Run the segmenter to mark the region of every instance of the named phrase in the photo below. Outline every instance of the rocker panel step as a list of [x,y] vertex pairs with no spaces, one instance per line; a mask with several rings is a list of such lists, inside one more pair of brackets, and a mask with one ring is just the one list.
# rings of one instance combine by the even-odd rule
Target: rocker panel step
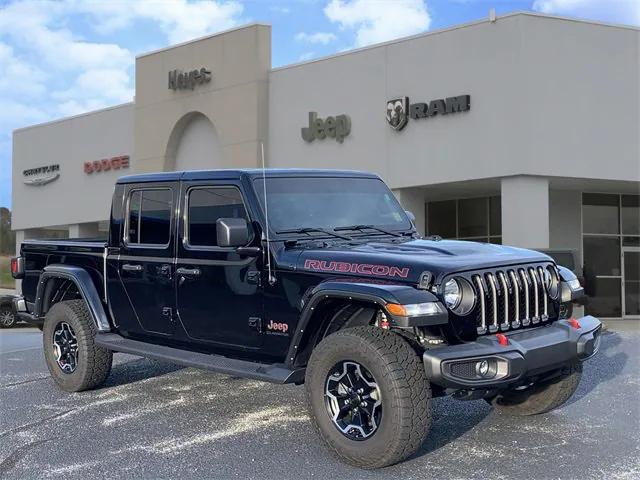
[[304,378],[304,369],[291,370],[282,364],[265,364],[229,358],[220,355],[200,353],[128,339],[114,333],[98,333],[95,338],[96,345],[117,352],[132,354],[186,366],[209,370],[224,374],[280,384],[302,382]]

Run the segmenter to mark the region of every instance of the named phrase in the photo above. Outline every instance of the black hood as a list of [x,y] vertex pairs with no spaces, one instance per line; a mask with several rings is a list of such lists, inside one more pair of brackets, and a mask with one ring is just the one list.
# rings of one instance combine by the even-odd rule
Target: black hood
[[528,263],[552,261],[547,255],[534,251],[520,248],[476,242],[445,240],[410,240],[402,243],[375,241],[358,244],[338,244],[321,247],[307,245],[284,250],[278,256],[283,263],[302,271],[325,272],[331,275],[343,275],[389,279],[411,282],[417,282],[421,272],[428,271],[433,274],[437,284],[442,276],[451,273]]

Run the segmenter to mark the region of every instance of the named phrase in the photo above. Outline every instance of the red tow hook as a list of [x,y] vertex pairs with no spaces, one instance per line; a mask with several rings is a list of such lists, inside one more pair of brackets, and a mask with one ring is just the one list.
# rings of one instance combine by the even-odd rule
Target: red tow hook
[[581,326],[577,319],[573,318],[570,318],[568,321],[569,325],[575,329],[580,329],[581,327]]
[[496,339],[497,337],[498,342],[501,346],[505,346],[509,345],[509,341],[507,337],[503,334],[496,334]]

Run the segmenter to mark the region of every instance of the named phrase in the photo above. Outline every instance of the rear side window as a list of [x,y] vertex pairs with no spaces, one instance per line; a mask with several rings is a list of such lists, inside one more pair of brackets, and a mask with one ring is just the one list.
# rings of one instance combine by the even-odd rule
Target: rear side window
[[187,235],[187,243],[191,246],[213,247],[217,246],[216,221],[220,218],[242,218],[247,219],[247,215],[240,191],[234,187],[198,187],[190,189],[188,196]]
[[127,240],[128,244],[169,245],[170,233],[172,198],[172,191],[168,189],[152,189],[147,190],[135,190],[131,192],[127,222]]

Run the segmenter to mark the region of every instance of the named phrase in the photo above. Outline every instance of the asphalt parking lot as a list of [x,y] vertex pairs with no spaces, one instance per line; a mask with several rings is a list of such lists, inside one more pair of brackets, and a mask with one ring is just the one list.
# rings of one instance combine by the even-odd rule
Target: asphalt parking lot
[[303,387],[275,386],[118,354],[108,383],[98,390],[76,394],[60,393],[49,378],[42,356],[40,331],[21,328],[0,331],[0,477],[11,479],[42,478],[214,478],[298,479],[303,478],[395,479],[464,478],[493,479],[600,479],[640,479],[640,329],[636,327],[606,331],[600,354],[586,366],[580,389],[565,407],[544,416],[514,419],[497,414],[484,401],[462,402],[446,398],[433,401],[434,423],[430,436],[419,453],[402,464],[378,471],[364,471],[345,466],[328,454],[311,429],[305,409]]

